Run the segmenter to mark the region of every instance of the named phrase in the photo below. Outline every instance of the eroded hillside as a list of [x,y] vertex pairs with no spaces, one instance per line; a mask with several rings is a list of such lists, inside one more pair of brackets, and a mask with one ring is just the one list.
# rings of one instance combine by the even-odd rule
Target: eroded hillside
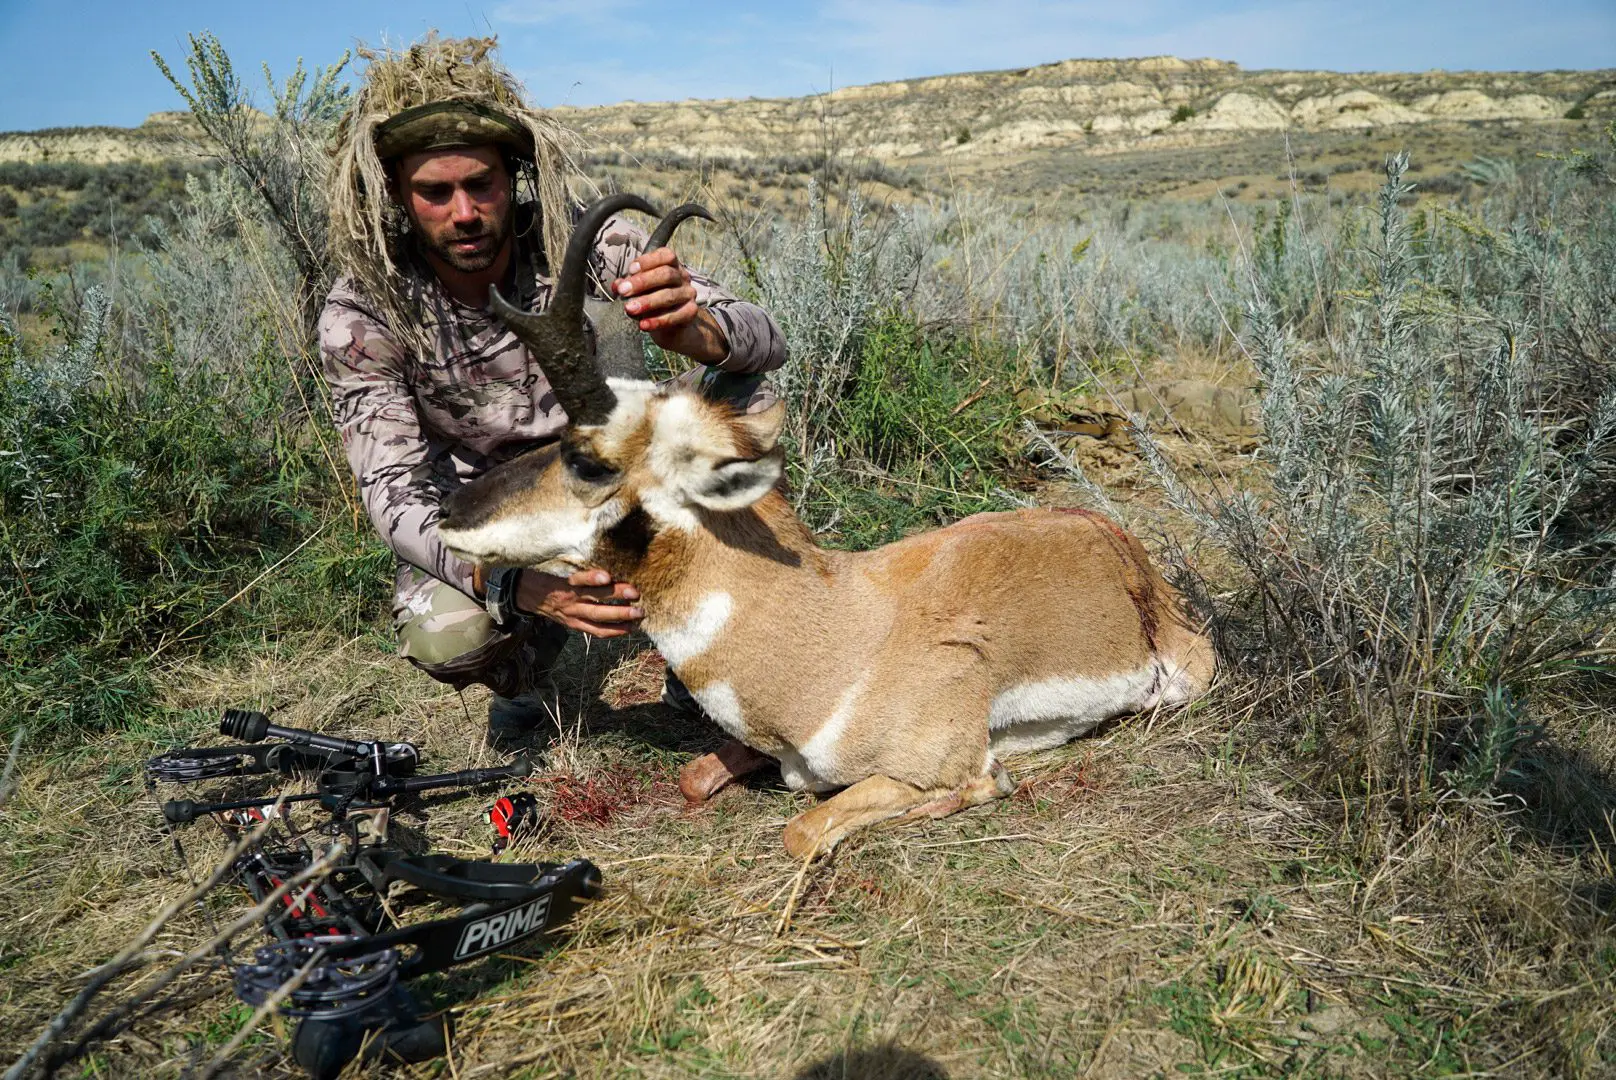
[[[1526,125],[1616,114],[1616,71],[1336,73],[1318,71],[1244,70],[1230,61],[1158,57],[1128,60],[1074,60],[1010,71],[950,75],[849,87],[821,95],[794,98],[691,100],[558,109],[557,114],[587,133],[595,150],[690,158],[747,160],[823,154],[829,149],[896,165],[951,164],[969,171],[1013,155],[1042,151],[1094,154],[1225,144],[1255,133],[1373,132],[1424,125]],[[97,164],[200,154],[185,114],[159,113],[136,129],[86,128],[0,134],[0,161],[68,160]]]
[[844,149],[893,163],[949,159],[968,161],[1035,149],[1123,150],[1145,146],[1172,147],[1221,142],[1257,131],[1353,131],[1444,122],[1537,122],[1561,119],[1574,110],[1586,116],[1616,110],[1616,72],[1357,74],[1285,71],[1244,71],[1232,62],[1159,57],[1135,60],[1075,60],[1011,71],[955,75],[859,86],[805,98],[632,103],[558,111],[605,143],[634,151],[745,158],[814,152],[823,147],[828,123]]

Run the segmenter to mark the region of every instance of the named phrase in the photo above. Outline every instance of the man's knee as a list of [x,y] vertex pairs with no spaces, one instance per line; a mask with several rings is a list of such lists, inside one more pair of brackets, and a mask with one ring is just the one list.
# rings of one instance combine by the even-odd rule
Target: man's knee
[[400,597],[395,612],[395,627],[400,654],[422,665],[442,665],[477,652],[503,636],[480,604],[444,582],[434,582]]
[[507,628],[496,626],[481,604],[447,583],[432,578],[413,567],[402,567],[398,575],[394,611],[399,653],[432,678],[459,688],[472,684],[484,684],[499,695],[519,695],[545,676],[567,640],[564,628],[539,618],[526,618]]

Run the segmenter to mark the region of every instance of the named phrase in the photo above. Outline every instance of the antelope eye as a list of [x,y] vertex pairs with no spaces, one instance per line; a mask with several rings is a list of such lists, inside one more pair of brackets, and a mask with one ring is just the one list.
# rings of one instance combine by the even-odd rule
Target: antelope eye
[[616,475],[616,470],[594,458],[581,454],[572,453],[565,456],[566,466],[573,476],[586,483],[600,483]]

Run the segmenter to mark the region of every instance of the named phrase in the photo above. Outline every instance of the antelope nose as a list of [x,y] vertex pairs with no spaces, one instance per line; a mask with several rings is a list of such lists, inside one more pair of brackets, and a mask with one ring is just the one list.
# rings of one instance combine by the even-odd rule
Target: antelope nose
[[461,492],[455,491],[440,503],[438,522],[438,527],[455,527],[457,523],[457,506],[463,509],[464,501],[459,498]]

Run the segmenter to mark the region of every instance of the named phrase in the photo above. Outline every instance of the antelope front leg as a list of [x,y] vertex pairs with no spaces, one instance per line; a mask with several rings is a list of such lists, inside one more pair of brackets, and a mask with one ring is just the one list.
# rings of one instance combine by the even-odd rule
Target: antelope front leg
[[883,775],[871,776],[849,787],[819,805],[793,818],[786,827],[783,838],[787,851],[798,859],[806,858],[813,851],[827,853],[850,832],[885,822],[899,824],[919,819],[941,817],[1009,795],[1013,788],[1007,773],[996,763],[992,770],[955,789],[923,790]]
[[681,792],[689,803],[693,805],[705,802],[731,782],[773,762],[772,758],[736,740],[730,740],[716,751],[691,760],[681,770],[679,784]]

